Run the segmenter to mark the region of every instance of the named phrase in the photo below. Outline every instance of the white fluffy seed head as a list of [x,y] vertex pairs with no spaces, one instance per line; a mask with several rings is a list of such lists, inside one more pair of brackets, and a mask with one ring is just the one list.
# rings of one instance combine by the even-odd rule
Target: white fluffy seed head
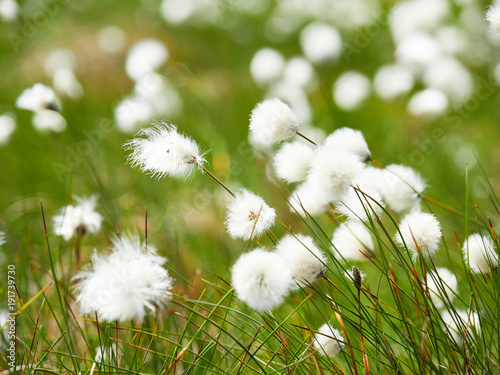
[[295,115],[288,105],[276,98],[266,100],[260,103],[252,110],[249,127],[251,139],[258,146],[268,147],[275,143],[282,141],[291,137],[297,133],[299,129],[298,121]]
[[290,268],[278,254],[269,252],[262,249],[256,249],[248,253],[242,254],[232,268],[232,284],[239,298],[252,308],[258,311],[262,311],[269,310],[281,304],[293,285],[292,272]]
[[137,131],[138,128],[151,120],[152,116],[152,109],[147,100],[143,98],[135,96],[131,96],[122,100],[115,109],[114,113],[115,121],[120,131],[127,133],[131,133]]
[[168,52],[165,46],[160,41],[152,39],[144,39],[133,46],[130,50],[127,57],[125,67],[127,75],[133,80],[137,80],[153,72],[163,64],[168,58]]
[[324,23],[314,22],[305,27],[300,34],[300,43],[305,56],[312,62],[318,64],[333,61],[339,57],[342,49],[342,41],[339,32],[332,26]]
[[490,27],[491,31],[498,32],[500,32],[500,4],[497,4],[490,6],[486,14],[486,20],[490,23]]
[[142,247],[138,235],[124,235],[114,239],[111,253],[105,256],[101,256],[96,253],[92,256],[92,268],[88,270],[79,272],[73,279],[77,282],[75,289],[78,294],[76,300],[82,314],[92,315],[97,311],[98,319],[104,321],[118,321],[123,322],[136,318],[142,322],[147,308],[154,313],[156,305],[161,305],[170,299],[171,295],[172,281],[167,272],[162,266],[166,260],[162,257],[154,255],[149,251]]
[[317,245],[311,237],[299,234],[295,235],[287,234],[276,245],[276,252],[285,262],[291,269],[293,278],[296,283],[296,288],[304,287],[316,281],[326,270],[325,263],[327,263],[327,259],[323,251]]
[[371,88],[371,82],[364,74],[354,71],[348,71],[339,76],[333,86],[332,92],[335,103],[344,111],[352,111],[358,109],[367,98],[369,97]]
[[57,98],[53,90],[49,87],[39,83],[36,83],[34,86],[23,91],[21,95],[17,98],[16,105],[19,108],[29,110],[35,112],[43,110],[58,110],[60,106]]
[[355,154],[359,156],[362,161],[365,162],[371,160],[371,153],[365,140],[362,132],[358,130],[353,129],[344,127],[336,130],[327,137],[324,143],[325,147],[328,147],[334,149],[343,149]]
[[329,196],[331,200],[339,200],[347,190],[352,181],[363,169],[363,165],[358,156],[348,151],[341,149],[332,149],[321,145],[317,150],[312,161],[312,165],[307,178],[308,182]]
[[430,256],[438,250],[441,237],[442,236],[441,227],[435,216],[429,213],[415,211],[406,215],[401,222],[399,226],[399,231],[395,237],[395,241],[401,246],[405,246],[410,250],[411,250],[415,258],[419,255],[426,256]]
[[415,116],[420,116],[432,118],[440,115],[444,113],[448,107],[449,103],[447,96],[441,91],[437,89],[433,88],[428,88],[413,95],[408,104],[407,108],[410,113]]
[[46,109],[35,112],[32,118],[32,122],[35,129],[41,132],[49,132],[51,131],[56,132],[60,132],[65,130],[67,125],[66,119],[58,112],[53,110]]
[[76,76],[73,70],[69,68],[61,68],[54,72],[53,79],[53,86],[57,92],[74,100],[80,99],[83,95],[83,88]]
[[276,217],[275,210],[267,205],[262,197],[243,189],[236,195],[233,201],[229,204],[226,216],[226,225],[228,233],[232,238],[240,238],[247,240],[260,236],[273,225]]
[[377,72],[374,78],[374,88],[377,94],[382,98],[386,100],[392,100],[409,92],[413,88],[414,82],[414,78],[413,74],[409,68],[403,65],[397,64],[392,65],[386,65],[381,67]]
[[287,61],[283,74],[285,82],[298,87],[307,88],[311,86],[315,79],[315,72],[313,67],[309,61],[301,57],[295,57]]
[[386,167],[383,172],[382,180],[380,184],[380,191],[385,201],[390,208],[399,212],[413,208],[419,204],[420,200],[419,195],[425,190],[425,184],[421,177],[412,168],[400,165],[391,164]]
[[67,241],[69,241],[77,231],[81,234],[89,233],[96,234],[100,229],[102,220],[102,216],[96,211],[97,199],[96,195],[88,198],[84,197],[75,197],[76,205],[71,205],[61,208],[60,213],[53,218],[54,228],[55,234],[60,235]]
[[437,308],[440,308],[444,306],[445,302],[452,302],[455,296],[458,284],[457,278],[452,272],[445,268],[436,268],[437,273],[435,272],[430,272],[427,276],[427,286],[432,301]]
[[371,218],[380,217],[383,211],[384,203],[381,196],[378,191],[371,187],[358,184],[354,180],[353,185],[354,186],[349,188],[347,193],[342,196],[336,203],[336,210],[339,212],[350,220],[359,220],[366,222]]
[[274,165],[277,176],[289,183],[299,182],[305,180],[310,167],[314,152],[312,147],[300,141],[296,141],[291,143],[285,143],[276,154],[274,158]]
[[319,328],[315,336],[314,345],[315,349],[319,351],[324,356],[332,357],[340,353],[344,350],[344,345],[343,338],[339,331],[332,326],[328,323],[326,323]]
[[298,186],[289,199],[289,203],[291,204],[291,211],[294,212],[296,211],[300,216],[305,217],[307,216],[306,212],[310,215],[314,216],[319,215],[326,211],[327,204],[330,202],[330,198],[324,192],[320,191],[314,186],[307,182],[304,182]]
[[479,234],[473,234],[468,237],[463,246],[463,252],[464,258],[474,272],[481,273],[488,273],[490,266],[494,268],[498,266],[498,253],[495,249],[495,246],[491,238],[486,236],[482,236]]
[[277,81],[281,76],[285,65],[285,61],[281,53],[271,48],[263,48],[255,53],[250,64],[250,71],[253,78],[259,85],[266,85],[274,81]]
[[448,330],[450,335],[458,344],[462,343],[464,338],[468,335],[472,335],[474,328],[477,333],[480,333],[481,329],[479,317],[477,313],[473,312],[469,313],[465,311],[461,310],[457,310],[451,313],[448,311],[444,311],[441,316],[444,323]]
[[145,128],[138,132],[136,138],[125,143],[123,146],[126,150],[133,150],[128,158],[128,162],[134,167],[139,166],[143,172],[148,173],[157,178],[168,176],[179,178],[185,178],[189,177],[196,167],[201,168],[205,160],[202,153],[200,153],[198,144],[190,138],[178,133],[176,126],[170,124],[162,123],[149,128]]
[[370,232],[364,224],[360,222],[351,222],[342,224],[334,231],[332,240],[333,248],[332,250],[337,258],[341,259],[363,261],[368,259],[374,250],[374,244]]

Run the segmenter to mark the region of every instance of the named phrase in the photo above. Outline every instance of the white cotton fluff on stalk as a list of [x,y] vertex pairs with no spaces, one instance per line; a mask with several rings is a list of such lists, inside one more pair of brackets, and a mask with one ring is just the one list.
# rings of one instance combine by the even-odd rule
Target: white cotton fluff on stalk
[[278,254],[266,251],[262,249],[256,249],[248,253],[241,255],[232,268],[232,284],[239,299],[243,301],[254,310],[261,311],[269,310],[280,305],[288,294],[293,284],[292,273],[290,268]]
[[313,67],[311,63],[307,60],[301,57],[295,57],[287,61],[284,69],[283,76],[284,81],[288,83],[305,89],[311,86],[314,81],[315,77],[315,72]]
[[380,191],[384,200],[391,209],[399,212],[413,208],[419,204],[420,200],[419,195],[425,190],[425,184],[422,179],[412,168],[400,165],[392,164],[386,167],[383,171],[383,176],[380,186]]
[[345,111],[352,111],[358,109],[367,98],[369,97],[371,88],[371,81],[363,74],[356,71],[348,71],[339,76],[333,85],[332,94],[333,92],[333,98],[338,107],[339,107]]
[[368,259],[374,250],[374,245],[370,231],[367,228],[362,222],[350,222],[348,223],[343,223],[334,231],[332,241],[333,248],[332,250],[336,258],[341,259],[363,261]]
[[495,246],[491,238],[486,236],[482,236],[479,234],[471,234],[464,243],[462,250],[463,252],[464,258],[474,272],[479,273],[488,273],[490,266],[494,268],[498,267],[498,261],[499,257],[498,253],[495,249]]
[[134,167],[139,166],[143,172],[149,173],[153,177],[158,179],[166,176],[178,178],[187,178],[197,168],[201,169],[205,160],[202,153],[200,153],[198,144],[190,138],[178,133],[176,126],[170,124],[162,123],[149,128],[145,128],[138,132],[135,139],[128,141],[123,145],[124,149],[133,151],[128,158],[128,162]]
[[48,109],[56,111],[60,108],[59,102],[52,88],[39,83],[36,83],[34,86],[23,91],[21,95],[17,98],[16,105],[19,108],[29,110],[35,112]]
[[444,303],[452,302],[455,296],[458,284],[457,278],[452,272],[445,268],[436,268],[437,273],[435,272],[430,272],[427,276],[427,286],[432,301],[437,308],[441,308],[446,304]]
[[311,236],[296,234],[297,235],[287,234],[276,245],[275,251],[285,262],[290,268],[292,272],[292,276],[296,284],[293,289],[304,287],[316,281],[326,270],[327,259],[323,251],[317,245],[314,241]]
[[16,122],[14,118],[14,117],[9,114],[4,114],[0,115],[0,146],[3,145],[7,144],[13,132],[15,131],[16,127]]
[[399,231],[395,236],[395,241],[401,246],[406,246],[413,254],[415,259],[418,255],[425,256],[429,256],[433,254],[438,250],[440,241],[442,235],[441,226],[433,214],[415,211],[406,215],[401,221],[399,225]]
[[148,74],[152,73],[162,65],[168,58],[168,52],[165,46],[160,41],[153,39],[144,39],[134,45],[130,50],[127,57],[125,67],[127,75],[133,80],[137,80]]
[[49,131],[60,132],[66,129],[67,123],[65,118],[58,112],[50,109],[40,110],[34,113],[32,120],[33,125],[37,130],[42,132]]
[[398,97],[406,94],[413,88],[415,79],[413,74],[409,68],[403,65],[397,64],[392,65],[385,65],[380,68],[375,75],[374,80],[374,88],[377,95],[386,100],[392,100]]
[[442,48],[435,38],[425,33],[415,33],[406,38],[400,43],[398,45],[396,49],[396,56],[399,63],[416,67],[424,66],[438,59],[442,54]]
[[325,212],[330,199],[324,192],[320,191],[309,183],[305,182],[298,186],[289,199],[289,204],[290,202],[292,212],[297,212],[301,216],[305,218],[308,214],[312,216],[316,216]]
[[285,143],[276,154],[274,158],[274,165],[277,176],[289,183],[292,183],[302,181],[306,179],[314,153],[314,149],[309,145],[298,141],[290,143]]
[[336,59],[340,56],[342,48],[342,41],[339,32],[332,26],[328,24],[319,22],[315,22],[306,26],[300,33],[300,44],[305,55],[311,62],[319,64],[331,61]]
[[500,32],[500,4],[497,3],[489,7],[487,12],[486,15],[486,20],[489,22],[490,26],[490,30],[496,32]]
[[350,221],[359,221],[368,222],[370,218],[380,217],[381,214],[385,205],[379,192],[369,186],[360,185],[353,181],[353,185],[349,188],[347,193],[342,196],[336,203],[336,210],[343,215]]
[[326,323],[320,327],[315,335],[314,344],[315,349],[323,355],[325,356],[332,357],[340,353],[344,350],[344,345],[343,338],[339,331],[332,326],[328,323]]
[[97,199],[96,195],[88,198],[82,197],[75,197],[76,205],[71,205],[61,208],[60,213],[53,217],[54,229],[55,233],[62,236],[68,242],[77,230],[83,233],[89,233],[96,234],[100,229],[102,220],[102,216],[96,211]]
[[100,30],[97,35],[97,42],[101,50],[110,53],[115,53],[123,50],[125,46],[126,42],[127,36],[124,30],[116,25],[110,25],[106,26]]
[[127,133],[135,132],[140,126],[150,121],[153,116],[151,107],[148,101],[143,98],[135,96],[131,96],[122,100],[115,109],[114,113],[115,121],[120,131]]
[[92,267],[75,275],[74,280],[76,281],[75,290],[77,294],[76,302],[79,306],[81,314],[92,315],[96,312],[99,320],[108,322],[117,321],[124,322],[136,318],[142,323],[147,309],[154,312],[156,305],[160,305],[171,299],[172,280],[163,265],[167,259],[154,255],[142,246],[138,235],[124,235],[114,239],[111,253],[105,256],[94,253],[91,261]]
[[77,78],[72,69],[68,68],[61,68],[56,71],[53,76],[53,84],[54,88],[57,92],[70,98],[74,100],[80,99],[83,95],[83,88]]
[[449,333],[456,343],[461,344],[464,338],[468,335],[472,335],[474,331],[474,328],[478,335],[481,331],[479,316],[477,313],[473,312],[469,313],[465,311],[461,310],[457,310],[454,312],[444,311],[441,316],[442,319],[446,327],[449,331]]
[[371,160],[371,153],[365,140],[362,132],[358,130],[353,129],[344,127],[336,130],[328,136],[324,142],[324,146],[334,149],[343,149],[348,151],[359,156],[362,162],[366,162]]
[[312,165],[307,178],[307,182],[330,197],[330,200],[339,200],[347,190],[352,181],[363,169],[363,163],[359,160],[359,156],[343,149],[332,149],[325,146],[321,146],[317,150],[312,161]]
[[247,240],[260,236],[274,224],[276,218],[276,214],[275,210],[267,205],[263,198],[247,190],[242,189],[228,206],[225,224],[229,235],[233,238],[240,238]]
[[281,53],[274,49],[270,48],[262,48],[256,52],[251,61],[250,66],[250,71],[253,78],[258,85],[266,85],[274,81],[277,81],[281,76],[285,65],[285,61]]
[[251,138],[256,145],[267,147],[291,137],[297,133],[299,129],[298,121],[294,113],[287,104],[276,98],[266,100],[260,103],[252,110],[249,127],[251,134]]

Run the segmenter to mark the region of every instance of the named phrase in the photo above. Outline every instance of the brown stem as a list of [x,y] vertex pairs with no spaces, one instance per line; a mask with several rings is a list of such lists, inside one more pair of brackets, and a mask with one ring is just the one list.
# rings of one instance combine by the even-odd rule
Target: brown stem
[[201,164],[199,164],[199,167],[212,178],[220,185],[234,198],[236,198],[235,194],[221,181],[213,174],[209,171]]
[[316,143],[309,138],[307,137],[303,134],[299,132],[296,133],[296,134],[309,142],[314,145],[318,145]]

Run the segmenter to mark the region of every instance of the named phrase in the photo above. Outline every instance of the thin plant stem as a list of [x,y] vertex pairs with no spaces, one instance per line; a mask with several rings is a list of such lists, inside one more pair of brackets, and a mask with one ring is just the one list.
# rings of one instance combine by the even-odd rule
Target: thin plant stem
[[208,170],[201,164],[198,164],[200,168],[212,178],[220,185],[234,198],[236,198],[235,194],[221,181],[213,174]]
[[307,137],[303,134],[299,132],[296,133],[296,134],[312,144],[316,146],[317,145],[314,141]]

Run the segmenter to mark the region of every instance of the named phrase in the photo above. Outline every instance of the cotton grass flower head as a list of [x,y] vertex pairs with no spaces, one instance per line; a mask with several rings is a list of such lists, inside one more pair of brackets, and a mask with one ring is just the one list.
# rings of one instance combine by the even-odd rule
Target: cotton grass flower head
[[124,235],[114,239],[110,254],[104,256],[94,253],[91,260],[92,268],[78,273],[74,278],[76,282],[75,289],[77,293],[76,301],[83,315],[93,315],[95,311],[100,321],[117,321],[124,322],[136,318],[141,322],[145,315],[146,309],[155,312],[156,305],[160,305],[171,299],[172,280],[163,265],[167,259],[155,255],[141,246],[139,235]]
[[251,61],[250,66],[250,71],[253,78],[259,85],[266,85],[274,81],[277,81],[281,76],[285,65],[285,61],[281,53],[274,49],[270,48],[262,48],[256,52]]
[[44,110],[40,110],[34,113],[32,120],[33,125],[35,129],[41,132],[51,132],[49,131],[57,132],[61,132],[65,130],[67,126],[67,122],[65,118],[58,112],[53,110],[46,109]]
[[407,108],[410,113],[415,116],[420,116],[430,118],[439,116],[443,114],[447,109],[449,105],[448,97],[441,91],[437,89],[433,88],[428,88],[413,95],[408,104]]
[[418,255],[425,256],[429,256],[433,254],[438,250],[440,240],[442,235],[441,226],[434,215],[429,213],[415,211],[408,214],[404,217],[399,225],[399,231],[395,236],[395,241],[401,246],[405,246],[412,251],[415,259]]
[[371,85],[370,80],[362,73],[355,71],[348,71],[339,76],[333,86],[332,93],[333,91],[333,98],[338,107],[345,111],[352,111],[358,109],[362,104],[370,95]]
[[7,113],[5,114],[0,115],[0,146],[8,143],[13,132],[15,131],[16,127],[16,122],[13,116]]
[[56,111],[60,108],[59,102],[52,88],[39,83],[36,83],[34,86],[23,91],[21,95],[17,98],[16,105],[19,108],[29,110],[35,112],[48,109]]
[[13,21],[17,19],[20,12],[20,7],[16,0],[0,0],[0,19],[1,19],[8,22]]
[[482,236],[479,234],[471,234],[464,243],[462,250],[463,252],[464,258],[469,265],[473,272],[480,273],[488,273],[490,267],[494,268],[498,267],[498,253],[495,249],[495,246],[491,238],[486,236]]
[[413,88],[415,79],[413,74],[409,68],[403,65],[397,64],[392,65],[385,65],[380,68],[375,75],[374,80],[374,88],[377,95],[386,100],[392,100],[398,97],[406,94]]
[[342,41],[339,32],[332,26],[325,23],[315,22],[308,25],[301,31],[300,38],[300,44],[305,55],[310,61],[316,64],[320,64],[333,61],[340,56],[342,48]]
[[330,197],[330,200],[339,200],[346,192],[353,179],[363,170],[363,164],[357,155],[342,149],[334,149],[324,146],[320,146],[317,150],[312,161],[312,164],[307,179],[309,183],[321,190]]
[[74,100],[80,99],[83,95],[84,90],[81,84],[78,80],[73,70],[68,68],[61,68],[56,71],[53,76],[53,84],[54,88],[57,92],[70,98]]
[[379,192],[373,188],[369,186],[360,185],[353,181],[353,186],[349,188],[348,192],[341,197],[336,203],[336,210],[350,220],[359,220],[364,222],[368,222],[370,218],[380,217],[383,211],[385,205]]
[[382,180],[380,184],[380,192],[388,206],[392,209],[399,212],[416,207],[420,201],[420,194],[425,190],[425,183],[418,173],[415,172],[412,168],[400,165],[392,164],[386,167],[383,171]]
[[286,62],[283,73],[283,77],[284,81],[292,85],[306,89],[310,87],[313,83],[315,79],[315,72],[313,67],[311,63],[307,60],[302,57],[294,57]]
[[127,57],[125,67],[127,75],[133,80],[137,80],[148,74],[152,73],[164,63],[168,58],[168,52],[165,46],[160,41],[153,39],[144,39],[135,44],[130,50]]
[[477,313],[473,312],[468,313],[468,312],[461,310],[457,310],[453,312],[444,311],[441,316],[442,320],[449,331],[449,333],[456,343],[460,344],[463,342],[463,338],[469,335],[473,335],[474,330],[479,334],[481,331],[479,316]]
[[334,149],[343,149],[355,154],[360,157],[361,161],[366,162],[371,160],[371,153],[362,132],[361,131],[345,127],[336,130],[327,137],[324,143],[325,147],[328,147]]
[[315,349],[323,355],[329,357],[335,356],[340,353],[344,350],[344,345],[343,338],[340,332],[336,329],[329,323],[326,323],[320,327],[315,335],[314,344]]
[[97,42],[100,49],[106,52],[111,53],[115,53],[123,50],[125,46],[127,35],[123,29],[115,25],[108,25],[99,30],[97,37]]
[[131,96],[122,100],[115,109],[114,114],[116,125],[118,126],[119,130],[125,133],[131,133],[137,130],[140,126],[145,124],[151,120],[153,116],[151,107],[147,100],[136,96]]
[[363,261],[369,258],[374,250],[374,245],[370,231],[367,228],[362,222],[350,222],[348,223],[343,223],[334,231],[332,241],[333,248],[332,250],[336,257],[340,259]]
[[486,15],[486,20],[489,22],[490,26],[490,30],[494,32],[500,32],[500,4],[497,3],[489,7],[487,12]]
[[323,213],[326,211],[326,207],[330,200],[328,196],[311,184],[305,181],[296,188],[289,199],[289,204],[290,202],[292,212],[297,212],[300,216],[305,217],[308,215],[315,216]]
[[357,268],[357,267],[353,266],[350,270],[347,270],[343,273],[344,277],[354,284],[354,285],[358,290],[362,288],[361,287],[363,281],[366,277],[366,273],[365,273]]
[[295,289],[306,286],[314,282],[323,275],[326,270],[325,264],[327,263],[327,259],[323,251],[317,245],[314,241],[311,236],[286,234],[277,244],[275,251],[285,262],[291,268],[293,278],[296,283]]
[[242,189],[228,206],[225,223],[229,235],[233,238],[241,238],[246,241],[260,236],[274,224],[276,218],[276,214],[275,210],[267,205],[263,198],[247,190]]
[[458,282],[456,276],[450,271],[446,268],[439,267],[435,269],[437,272],[430,272],[427,276],[427,286],[432,301],[437,308],[444,307],[445,303],[452,302],[455,296],[455,291],[457,290]]
[[275,143],[282,141],[291,137],[297,133],[299,129],[298,121],[294,113],[287,104],[276,98],[266,100],[258,104],[252,111],[250,121],[251,140],[258,146],[268,147]]
[[102,220],[102,216],[97,212],[95,211],[97,203],[97,196],[92,196],[88,198],[82,197],[75,197],[76,205],[71,205],[61,208],[60,213],[53,218],[54,228],[55,233],[62,236],[68,242],[75,233],[79,233],[81,235],[88,233],[96,234],[100,229]]
[[272,252],[268,252],[262,249],[256,249],[248,253],[241,255],[232,268],[232,284],[240,300],[244,301],[250,307],[258,311],[264,311],[269,310],[280,305],[288,294],[293,284],[292,271],[285,261],[277,254]]
[[274,165],[277,176],[289,183],[292,183],[302,181],[306,179],[311,163],[314,154],[314,150],[311,146],[300,141],[296,141],[291,143],[285,143],[276,154],[274,158]]
[[178,178],[187,178],[197,168],[202,169],[205,161],[197,143],[188,137],[183,135],[178,132],[176,126],[164,123],[157,123],[155,126],[142,129],[136,134],[136,138],[125,143],[122,147],[133,152],[128,156],[128,162],[134,167],[139,166],[143,172],[149,173],[153,177],[158,179],[167,176]]

